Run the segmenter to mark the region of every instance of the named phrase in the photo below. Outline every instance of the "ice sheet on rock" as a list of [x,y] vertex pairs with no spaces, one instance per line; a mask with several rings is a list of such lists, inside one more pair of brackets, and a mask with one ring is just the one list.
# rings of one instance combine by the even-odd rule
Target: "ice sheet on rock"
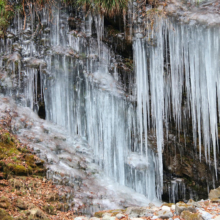
[[[149,155],[152,164],[151,169],[142,172],[144,173],[135,172],[135,168],[127,167],[126,161],[128,151],[140,152],[141,147],[139,143],[139,139],[141,135],[138,130],[136,115],[136,107],[126,99],[126,95],[122,88],[116,68],[111,72],[113,62],[116,60],[116,56],[110,48],[101,41],[102,30],[96,30],[99,34],[98,41],[93,38],[85,38],[85,35],[76,31],[68,32],[68,27],[66,30],[62,30],[64,35],[61,37],[61,32],[57,32],[57,26],[50,29],[55,31],[53,37],[53,48],[58,49],[60,53],[56,54],[50,53],[47,57],[48,71],[53,77],[46,78],[44,97],[46,109],[46,118],[66,128],[72,135],[86,138],[86,144],[73,143],[77,153],[83,152],[97,163],[109,177],[138,191],[145,194],[150,199],[155,199],[155,182],[157,178],[156,164],[157,158],[150,154]],[[65,48],[71,48],[79,54],[79,59],[65,55]],[[102,28],[101,20],[96,17],[96,23],[98,28]],[[61,16],[61,11],[59,15],[55,12],[54,16]],[[64,40],[58,44],[58,38]],[[60,24],[66,21],[60,20]],[[65,148],[69,152],[70,149]],[[90,157],[91,153],[94,156]]]
[[[104,26],[104,20],[102,16],[82,16],[82,12],[75,12],[82,22],[79,27],[80,31],[69,31],[68,14],[66,9],[58,7],[53,9],[53,22],[49,22],[49,12],[45,9],[40,13],[43,29],[39,32],[38,21],[31,17],[27,21],[26,29],[23,30],[23,21],[20,15],[16,14],[13,27],[9,29],[15,35],[19,33],[19,45],[12,47],[14,38],[7,39],[7,43],[1,42],[0,51],[4,52],[8,50],[11,55],[15,47],[17,52],[21,52],[23,59],[23,64],[31,63],[34,65],[22,65],[22,86],[18,93],[22,95],[21,105],[25,105],[38,112],[39,108],[39,102],[44,101],[46,110],[46,119],[55,123],[60,126],[55,126],[36,119],[36,115],[25,108],[25,113],[19,112],[22,118],[13,121],[14,131],[19,133],[22,142],[31,142],[30,146],[37,151],[40,156],[56,167],[59,161],[65,162],[67,171],[71,167],[75,169],[78,162],[81,169],[87,169],[88,174],[97,173],[97,169],[102,169],[109,177],[145,195],[151,200],[156,198],[155,187],[158,177],[158,158],[151,152],[147,153],[143,149],[143,143],[147,144],[143,139],[137,121],[135,95],[133,95],[133,104],[129,99],[129,95],[125,93],[128,79],[123,84],[117,66],[121,59],[108,45],[102,42]],[[127,159],[129,152],[143,153],[150,164],[148,169],[140,170],[127,164]],[[96,28],[97,39],[92,37],[93,20]],[[63,157],[66,151],[75,161]],[[134,86],[132,81],[130,87],[129,94],[133,93]],[[62,136],[67,136],[68,131],[71,135],[64,140]],[[62,180],[62,176],[57,176],[57,180]],[[83,160],[79,155],[86,154]],[[55,169],[50,175],[55,175]],[[95,161],[98,166],[90,162]],[[31,115],[32,121],[27,115]]]
[[53,53],[58,54],[64,55],[67,56],[72,56],[77,58],[79,57],[78,52],[73,49],[71,48],[73,47],[64,48],[66,47],[57,46],[56,46],[52,47],[52,49]]
[[98,88],[102,89],[103,91],[107,91],[112,93],[113,95],[118,96],[123,96],[124,94],[124,92],[119,84],[114,78],[114,77],[107,72],[106,74],[105,70],[106,71],[104,68],[90,74],[88,74],[88,78],[98,86]]
[[[146,38],[141,39],[136,37],[133,44],[135,55],[135,60],[137,92],[137,114],[139,130],[143,135],[141,138],[141,143],[146,146],[142,149],[143,155],[147,150],[147,140],[149,127],[154,130],[157,137],[157,145],[159,161],[158,165],[160,175],[158,191],[159,195],[162,191],[163,170],[162,165],[162,157],[164,133],[164,126],[168,131],[171,118],[176,122],[176,130],[184,132],[186,128],[184,126],[188,120],[192,120],[192,129],[195,148],[199,147],[200,151],[199,155],[201,159],[203,150],[207,162],[213,165],[217,171],[216,155],[218,143],[218,121],[220,105],[219,71],[220,43],[220,30],[218,25],[209,27],[205,25],[197,25],[193,24],[189,25],[183,24],[171,18],[163,19],[158,18],[154,24],[154,30],[150,31],[147,29],[145,33]],[[150,45],[148,40],[153,38],[156,44]],[[213,151],[213,156],[210,152]]]
[[[88,205],[88,210],[94,209],[98,210],[103,209],[121,208],[133,205],[147,205],[150,201],[143,195],[141,195],[129,188],[118,184],[106,177],[97,164],[91,162],[91,160],[87,160],[86,155],[78,153],[73,145],[74,141],[80,143],[79,139],[69,136],[67,131],[54,124],[48,122],[38,118],[39,117],[28,108],[16,106],[14,102],[1,96],[0,99],[0,116],[3,117],[8,114],[5,110],[12,111],[17,114],[12,123],[12,127],[19,122],[24,125],[17,129],[18,137],[22,143],[28,144],[32,148],[34,149],[38,156],[39,156],[43,159],[48,158],[45,161],[48,169],[47,173],[47,177],[51,179],[58,184],[64,184],[72,188],[72,195],[74,192],[74,198],[68,200],[70,205],[74,201],[78,202],[71,209],[78,210],[80,204]],[[24,121],[32,121],[32,127],[25,127]],[[34,134],[36,134],[41,141],[36,144],[36,139]],[[58,151],[53,148],[59,144]],[[85,140],[80,142],[85,145]],[[76,150],[69,151],[72,148]],[[58,139],[53,137],[60,137]],[[69,193],[71,195],[71,189]]]
[[147,169],[149,164],[148,163],[146,160],[146,158],[139,154],[135,153],[130,153],[127,158],[127,163],[131,166],[140,170],[143,170]]

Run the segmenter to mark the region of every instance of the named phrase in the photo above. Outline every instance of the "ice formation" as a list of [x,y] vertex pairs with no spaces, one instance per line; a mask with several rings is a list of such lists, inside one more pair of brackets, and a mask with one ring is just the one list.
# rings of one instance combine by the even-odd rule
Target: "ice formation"
[[[199,153],[200,159],[203,150],[208,163],[212,163],[215,167],[217,173],[217,164],[216,160],[218,133],[218,124],[220,96],[219,81],[219,59],[220,55],[219,44],[220,40],[219,35],[220,30],[218,26],[210,27],[199,25],[180,24],[174,19],[158,19],[155,23],[155,30],[147,30],[145,39],[136,37],[134,44],[137,80],[137,86],[138,118],[140,118],[140,130],[145,133],[145,140],[147,140],[147,132],[150,127],[154,127],[157,138],[157,144],[159,159],[160,174],[162,180],[162,156],[164,133],[164,128],[169,129],[169,122],[173,117],[178,131],[185,131],[184,122],[191,120],[192,124],[193,138],[195,147],[199,146]],[[214,159],[211,158],[212,154]]]
[[[187,120],[191,119],[195,147],[200,146],[200,158],[203,146],[207,161],[211,163],[211,150],[214,154],[214,165],[217,166],[216,157],[219,109],[220,109],[219,66],[218,61],[220,57],[219,44],[219,27],[214,26],[196,25],[192,21],[188,24],[181,24],[170,18],[155,19],[153,31],[150,24],[143,21],[140,16],[135,16],[132,11],[135,3],[128,9],[130,39],[134,33],[133,45],[135,65],[136,87],[130,81],[129,92],[126,91],[116,67],[117,63],[117,57],[113,50],[103,43],[104,21],[102,16],[83,15],[83,12],[76,12],[82,21],[75,30],[69,30],[68,15],[65,9],[53,8],[53,22],[50,22],[48,11],[44,8],[41,13],[41,21],[43,28],[40,32],[34,12],[23,31],[23,21],[20,16],[16,15],[13,26],[9,29],[12,37],[8,37],[5,42],[1,40],[0,52],[8,55],[0,58],[0,62],[10,74],[20,73],[18,77],[13,78],[6,74],[4,81],[5,88],[4,93],[16,97],[21,94],[19,102],[38,112],[39,102],[44,101],[46,110],[46,119],[55,123],[66,129],[73,136],[88,144],[84,146],[78,145],[74,147],[85,154],[93,155],[93,160],[105,173],[110,178],[143,194],[150,200],[161,197],[163,186],[163,165],[162,157],[164,136],[169,133],[169,121],[174,119],[178,132],[184,130],[184,125]],[[157,149],[149,148],[148,133],[155,133]],[[14,35],[19,35],[19,42],[14,42]],[[40,42],[35,42],[38,32],[40,36]],[[60,163],[61,168],[68,170],[65,164]],[[59,170],[57,166],[51,166],[52,170]],[[59,178],[53,173],[49,175]],[[92,37],[95,31],[97,37]],[[172,198],[175,194],[173,189]],[[18,55],[22,53],[22,58]]]

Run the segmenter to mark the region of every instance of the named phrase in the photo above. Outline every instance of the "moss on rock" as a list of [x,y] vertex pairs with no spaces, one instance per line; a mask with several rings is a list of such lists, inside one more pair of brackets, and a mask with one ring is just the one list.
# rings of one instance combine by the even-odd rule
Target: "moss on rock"
[[13,218],[4,210],[0,208],[0,219],[3,220],[13,220]]
[[181,214],[181,218],[185,220],[203,220],[202,216],[198,213],[194,213],[187,211],[183,211]]

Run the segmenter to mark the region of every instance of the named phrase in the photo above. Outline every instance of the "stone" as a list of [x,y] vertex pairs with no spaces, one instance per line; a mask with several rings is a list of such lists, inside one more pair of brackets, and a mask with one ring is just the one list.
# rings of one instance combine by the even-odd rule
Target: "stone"
[[152,216],[152,215],[154,211],[154,210],[149,209],[142,207],[128,207],[126,210],[125,214],[129,215],[129,218],[134,218],[148,216],[146,217],[151,216]]
[[79,216],[75,218],[73,219],[75,220],[88,220],[88,218],[84,216]]
[[158,218],[167,219],[174,217],[173,216],[172,212],[171,211],[167,211],[161,210],[156,213],[158,217]]
[[151,208],[155,207],[155,204],[151,203],[148,204],[149,208]]
[[172,205],[171,208],[171,210],[175,210],[175,205]]
[[194,205],[183,203],[185,202],[180,202],[176,203],[175,207],[175,211],[177,215],[179,215],[184,211],[189,211],[193,213],[196,213],[196,210]]
[[49,217],[48,219],[46,215],[41,209],[37,208],[34,208],[28,211],[30,212],[27,213],[28,217],[28,220],[34,220],[40,218],[38,219],[45,220],[49,220]]
[[189,211],[182,211],[181,215],[180,216],[182,219],[187,220],[203,220],[202,216],[200,215],[202,214],[197,213],[193,213]]
[[208,196],[210,200],[215,199],[220,199],[220,187],[217,188],[212,190],[211,190]]
[[197,209],[199,214],[201,214],[201,215],[204,220],[208,220],[213,219],[213,215],[212,215],[208,212],[204,211],[200,209]]
[[0,208],[6,209],[9,208],[10,204],[10,203],[9,199],[5,197],[1,197],[0,200]]
[[170,211],[172,209],[170,207],[166,206],[162,206],[162,210],[165,211]]
[[46,197],[46,201],[51,202],[55,201],[59,201],[60,196],[59,195],[58,193],[53,193],[51,194]]
[[130,220],[144,220],[141,218],[130,218]]
[[202,207],[199,203],[200,202],[195,202],[194,200],[190,199],[187,203],[187,204],[192,205],[199,208],[203,208]]
[[189,199],[189,202],[188,200],[187,204],[191,204],[195,202],[193,199]]
[[17,199],[16,204],[16,205],[19,209],[26,210],[28,207],[25,202],[19,199]]
[[112,217],[109,215],[105,215],[107,214],[111,214],[109,213],[105,213],[103,216],[102,220],[116,220],[116,217]]
[[211,201],[213,203],[220,203],[220,199],[216,198],[212,198]]
[[90,220],[100,220],[100,218],[95,217],[91,217],[93,218],[90,218]]
[[118,213],[116,216],[117,219],[120,219],[125,217],[125,215],[121,213]]

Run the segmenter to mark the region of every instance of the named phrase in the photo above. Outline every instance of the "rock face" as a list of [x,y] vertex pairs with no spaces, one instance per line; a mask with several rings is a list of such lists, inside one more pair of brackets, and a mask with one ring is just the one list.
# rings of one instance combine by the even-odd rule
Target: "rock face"
[[[207,190],[207,183],[209,186],[209,188],[212,188],[212,176],[215,175],[215,169],[212,162],[210,166],[206,163],[206,159],[202,156],[200,161],[198,154],[198,149],[194,149],[193,142],[192,134],[186,134],[185,137],[182,133],[179,138],[176,136],[170,133],[168,138],[165,142],[163,154],[164,176],[164,186],[172,181],[172,176],[178,176],[178,178],[182,178],[183,183],[182,185],[186,190],[184,191],[185,195],[179,195],[179,199],[184,201],[190,199],[190,190],[197,197],[192,199],[202,199],[207,198],[208,193]],[[174,201],[169,197],[169,193],[166,189],[166,186],[164,189],[163,200],[168,202],[170,198],[171,200],[170,202],[177,202],[179,201]],[[220,185],[219,180],[216,180],[215,184]],[[217,160],[219,160],[219,156],[217,154]],[[179,185],[178,181],[175,185]],[[166,185],[169,187],[170,186],[172,189],[171,185]],[[213,161],[213,158],[210,159]]]
[[175,209],[176,214],[179,215],[184,211],[189,211],[195,213],[196,211],[195,206],[190,204],[182,203],[184,202],[180,202],[176,204]]

